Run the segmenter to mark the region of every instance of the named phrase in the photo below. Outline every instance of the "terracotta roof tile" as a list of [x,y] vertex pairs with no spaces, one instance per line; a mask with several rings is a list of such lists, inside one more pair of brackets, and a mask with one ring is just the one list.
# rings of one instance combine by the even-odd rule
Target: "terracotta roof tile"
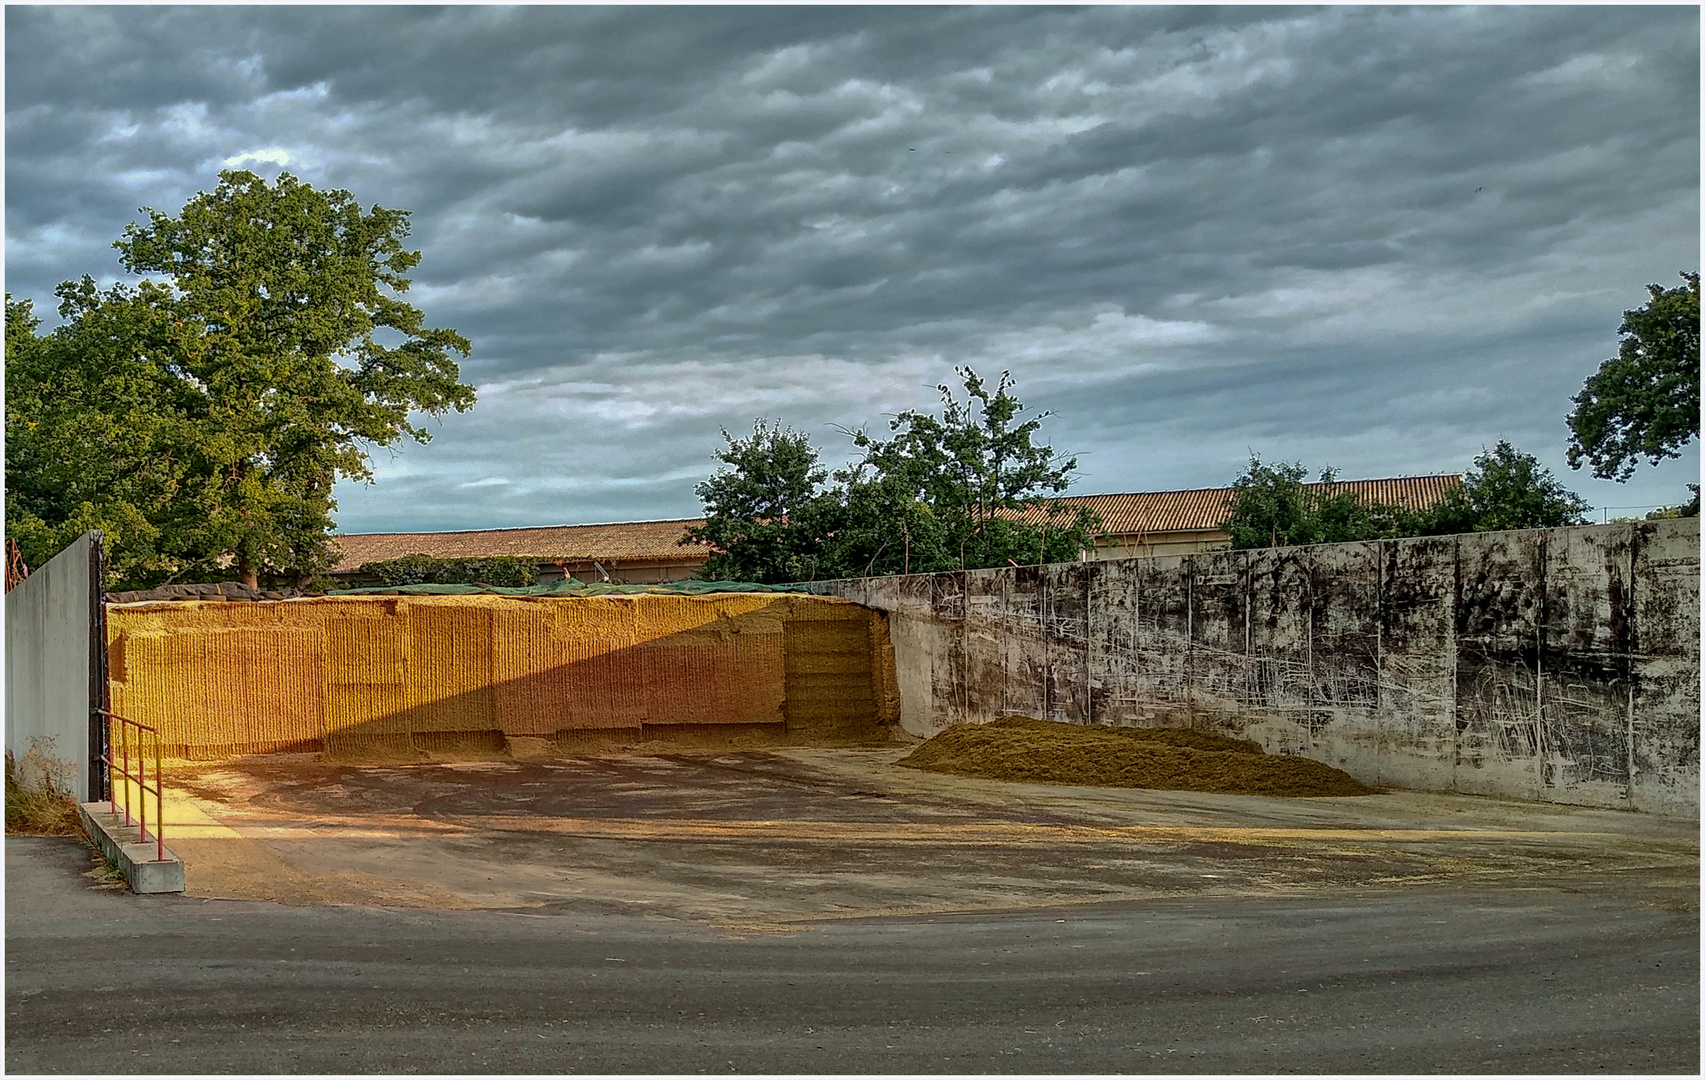
[[[1232,487],[1205,489],[1068,496],[1056,500],[1070,509],[1085,505],[1099,515],[1104,530],[1112,535],[1215,530],[1227,515]],[[1457,473],[1424,476],[1340,481],[1328,485],[1312,484],[1306,486],[1355,494],[1361,501],[1406,505],[1419,511],[1432,507],[1462,483]]]
[[[708,555],[706,548],[676,545],[687,527],[704,523],[703,518],[442,532],[346,534],[334,537],[342,552],[332,573],[349,573],[364,563],[419,553],[440,557],[528,556],[542,561],[582,562],[599,561],[699,562]],[[1113,535],[1215,530],[1226,515],[1231,487],[1205,489],[1070,496],[1056,500],[1068,507],[1087,506],[1099,514],[1105,530]],[[1456,474],[1344,481],[1325,486],[1335,491],[1350,491],[1365,501],[1406,504],[1415,509],[1429,509],[1462,481]]]
[[333,573],[351,572],[366,562],[392,559],[417,553],[440,557],[526,556],[544,562],[570,562],[603,561],[696,562],[704,560],[709,551],[697,546],[676,546],[687,527],[704,523],[702,518],[655,521],[438,532],[349,534],[333,537],[341,552]]

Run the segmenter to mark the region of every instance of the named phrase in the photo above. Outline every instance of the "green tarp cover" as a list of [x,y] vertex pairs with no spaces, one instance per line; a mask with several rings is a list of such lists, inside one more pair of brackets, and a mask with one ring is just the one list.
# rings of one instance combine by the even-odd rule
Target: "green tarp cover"
[[810,593],[809,587],[803,584],[769,585],[745,582],[688,580],[654,584],[638,584],[586,583],[570,578],[559,582],[523,587],[509,587],[456,584],[422,584],[366,587],[329,592],[331,596],[388,594],[411,595],[498,595],[524,597],[586,597],[616,595],[702,595],[718,593]]

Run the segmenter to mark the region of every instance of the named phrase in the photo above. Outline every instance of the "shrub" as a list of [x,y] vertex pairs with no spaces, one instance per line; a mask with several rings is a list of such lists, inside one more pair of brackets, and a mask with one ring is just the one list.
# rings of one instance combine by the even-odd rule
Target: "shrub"
[[81,830],[77,804],[69,789],[68,764],[33,748],[24,758],[22,770],[9,753],[5,756],[5,820],[7,834],[42,835],[77,835]]
[[462,584],[519,587],[535,585],[538,581],[537,567],[533,560],[517,556],[501,556],[470,558],[440,558],[418,553],[394,559],[364,563],[358,569],[360,573],[377,577],[382,585],[392,586],[420,584]]

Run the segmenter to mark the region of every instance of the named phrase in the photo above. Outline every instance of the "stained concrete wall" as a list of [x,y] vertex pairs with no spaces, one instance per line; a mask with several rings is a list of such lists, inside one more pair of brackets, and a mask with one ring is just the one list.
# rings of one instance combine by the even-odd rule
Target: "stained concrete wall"
[[37,770],[47,769],[57,782],[69,787],[81,802],[90,798],[90,743],[91,699],[91,622],[93,614],[92,553],[102,534],[89,531],[5,594],[6,639],[5,708],[6,751],[18,763],[26,782],[38,782]]
[[1678,520],[1093,562],[824,583],[819,589],[888,612],[904,727],[915,734],[1015,714],[1081,723],[1207,726],[1258,740],[1271,752],[1297,753],[1333,764],[1369,783],[1651,811],[1693,818],[1699,816],[1699,519]]
[[898,704],[884,622],[876,613],[835,598],[781,594],[724,594],[703,596],[618,596],[583,598],[516,598],[492,596],[344,597],[254,602],[173,601],[110,606],[107,613],[113,711],[159,727],[169,754],[208,757],[279,750],[366,750],[441,745],[501,747],[504,740],[601,731],[629,735],[707,725],[761,725],[773,731],[830,737],[866,734],[897,720]]

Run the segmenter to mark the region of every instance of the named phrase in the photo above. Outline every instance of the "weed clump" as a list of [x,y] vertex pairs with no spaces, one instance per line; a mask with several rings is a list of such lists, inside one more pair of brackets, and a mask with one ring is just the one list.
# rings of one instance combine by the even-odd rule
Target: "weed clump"
[[1010,717],[982,725],[956,724],[923,743],[897,764],[928,771],[1007,781],[1299,797],[1366,795],[1377,790],[1324,763],[1301,757],[1266,754],[1257,743],[1207,732],[1185,729],[1108,728]]
[[55,763],[50,758],[34,761],[39,755],[33,751],[24,758],[27,765],[35,766],[26,770],[27,779],[20,779],[18,767],[9,753],[5,758],[5,830],[7,834],[32,835],[78,835],[82,830],[76,801],[58,771],[48,766]]

